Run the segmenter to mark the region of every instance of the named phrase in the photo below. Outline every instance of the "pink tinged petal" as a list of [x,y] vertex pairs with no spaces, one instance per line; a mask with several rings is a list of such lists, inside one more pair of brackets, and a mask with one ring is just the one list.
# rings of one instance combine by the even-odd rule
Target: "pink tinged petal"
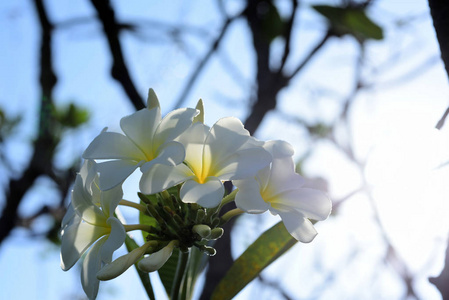
[[129,138],[121,134],[113,132],[103,132],[95,138],[84,152],[83,154],[83,158],[88,159],[120,159],[133,160],[137,162],[143,160],[147,160],[145,155]]
[[222,180],[234,180],[243,179],[248,177],[252,177],[256,175],[258,171],[269,165],[271,161],[271,155],[267,151],[260,147],[261,148],[252,148],[248,149],[240,150],[230,155],[225,159],[221,161],[213,166],[214,173],[213,175],[220,178]]
[[171,256],[173,251],[174,246],[176,242],[177,241],[171,241],[167,246],[156,252],[146,257],[139,261],[138,266],[141,271],[149,273],[157,270],[161,268],[167,261]]
[[138,111],[132,114],[121,119],[120,124],[121,128],[127,137],[143,152],[144,152],[149,159],[154,158],[153,153],[153,137],[161,118],[160,108],[158,107],[150,110],[145,108]]
[[83,261],[81,273],[81,281],[83,289],[89,299],[95,299],[98,293],[99,285],[99,281],[96,277],[97,272],[100,270],[102,263],[100,252],[102,249],[108,237],[103,237],[90,249]]
[[270,204],[264,201],[260,193],[260,187],[258,182],[253,178],[250,178],[242,180],[236,180],[232,182],[239,189],[236,195],[235,199],[235,203],[238,208],[248,213],[256,214],[265,212],[270,208]]
[[120,275],[124,272],[131,266],[139,260],[144,254],[146,250],[149,247],[148,242],[142,246],[133,250],[127,254],[120,257],[108,264],[103,267],[97,274],[97,279],[104,281],[113,279]]
[[141,169],[143,173],[140,182],[139,186],[142,193],[147,194],[152,194],[160,192],[191,178],[195,176],[190,169],[186,165],[182,164],[175,166],[170,166],[161,164],[151,165],[148,169],[145,164]]
[[[111,263],[112,259],[113,252],[122,246],[124,242],[126,237],[126,233],[124,228],[122,224],[116,217],[111,217],[108,219],[108,223],[111,227],[111,231],[107,238],[106,242],[104,244],[101,248],[100,254],[102,262],[107,263]],[[95,273],[95,277],[98,271],[98,269]]]
[[222,183],[218,178],[214,177],[208,177],[203,183],[199,183],[194,180],[187,180],[182,186],[180,190],[180,195],[183,202],[188,203],[196,203],[206,208],[212,208],[217,206],[220,204],[224,194],[224,187]]
[[219,120],[213,125],[207,137],[206,138],[203,153],[203,170],[205,174],[212,175],[213,170],[217,170],[215,166],[222,166],[224,161],[247,142],[250,137],[249,133],[243,126],[243,125],[239,119],[231,117],[227,117]]
[[97,168],[100,174],[99,187],[102,191],[105,191],[113,188],[123,183],[123,181],[135,171],[144,161],[137,163],[132,160],[114,160],[112,161],[108,161],[97,164]]
[[312,223],[301,214],[296,212],[281,212],[279,214],[288,232],[297,240],[304,243],[308,243],[312,241],[315,237],[317,233]]
[[67,227],[64,231],[62,236],[61,255],[61,268],[65,271],[71,268],[85,251],[97,240],[101,237],[110,233],[110,228],[96,226],[86,223],[75,223],[72,225]]
[[82,180],[80,175],[77,175],[72,193],[71,202],[74,210],[82,219],[91,224],[94,224],[102,226],[107,226],[106,221],[107,219],[101,209],[95,205],[94,205],[90,196],[84,188]]
[[331,211],[332,203],[326,194],[318,190],[307,188],[299,188],[299,189],[287,191],[280,194],[271,200],[272,207],[279,211],[294,210],[300,212],[307,218],[318,220],[326,220]]
[[192,124],[193,119],[198,113],[197,109],[186,108],[182,108],[173,111],[169,113],[163,118],[158,127],[155,133],[153,143],[153,151],[156,152],[159,147],[166,142],[175,140],[178,137]]
[[102,210],[105,216],[108,217],[112,217],[119,203],[123,198],[123,193],[121,185],[119,185],[109,190],[101,192],[101,204]]

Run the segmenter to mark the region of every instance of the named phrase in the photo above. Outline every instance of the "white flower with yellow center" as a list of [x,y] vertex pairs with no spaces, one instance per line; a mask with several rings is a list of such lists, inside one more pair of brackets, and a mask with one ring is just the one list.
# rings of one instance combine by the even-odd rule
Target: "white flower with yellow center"
[[255,178],[250,178],[232,181],[239,188],[235,200],[236,206],[247,213],[262,213],[268,210],[274,215],[280,216],[286,228],[293,237],[299,241],[307,243],[312,241],[317,234],[313,225],[308,219],[319,220],[325,220],[330,214],[332,205],[330,199],[322,192],[318,190],[303,187],[305,181],[303,177],[296,173],[294,169],[294,163],[292,157],[294,151],[291,145],[282,141],[270,141],[265,143],[264,148],[272,154],[273,159],[271,164],[258,172]]
[[173,166],[183,162],[185,155],[184,147],[180,142],[173,141],[192,124],[192,120],[198,112],[194,109],[188,108],[178,109],[169,113],[161,121],[161,112],[158,99],[154,91],[150,88],[147,107],[121,119],[120,125],[124,135],[120,133],[103,131],[100,135],[95,138],[82,155],[84,159],[107,160],[99,163],[97,168],[100,173],[100,190],[108,190],[120,184],[140,166],[146,164],[146,170],[150,170],[154,165],[161,164]]
[[121,223],[113,214],[123,194],[123,193],[120,185],[106,192],[101,192],[98,187],[98,177],[95,171],[95,165],[91,162],[86,161],[76,178],[74,188],[72,192],[71,204],[63,222],[61,254],[61,267],[65,271],[71,268],[79,259],[83,253],[88,251],[83,261],[81,275],[82,286],[89,299],[94,299],[98,292],[99,282],[96,276],[97,273],[104,264],[111,262],[113,252],[117,249],[124,243],[126,235],[124,227]]
[[186,156],[184,162],[175,168],[168,168],[163,165],[157,165],[151,171],[146,170],[146,165],[141,168],[144,173],[140,183],[140,188],[143,193],[150,194],[156,193],[175,185],[184,182],[180,190],[180,195],[183,202],[188,203],[196,203],[207,208],[215,207],[221,202],[224,192],[223,181],[238,179],[254,176],[261,169],[269,164],[271,160],[270,154],[261,147],[254,143],[248,132],[238,118],[226,117],[216,122],[211,128],[199,121],[195,123],[177,139],[185,146]]

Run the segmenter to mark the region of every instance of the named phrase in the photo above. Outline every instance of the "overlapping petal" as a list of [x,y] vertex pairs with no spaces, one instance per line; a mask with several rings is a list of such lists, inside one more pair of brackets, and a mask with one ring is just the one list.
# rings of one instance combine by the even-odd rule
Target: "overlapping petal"
[[181,199],[186,203],[196,203],[204,207],[209,208],[215,207],[219,205],[223,197],[224,193],[224,187],[221,181],[216,177],[210,176],[205,179],[204,182],[200,183],[194,180],[187,180],[182,186],[180,192]]
[[263,146],[273,155],[271,165],[261,170],[257,173],[256,178],[248,178],[244,180],[235,180],[234,183],[239,189],[235,199],[237,207],[249,213],[260,213],[267,209],[273,214],[279,214],[289,232],[298,240],[302,242],[310,242],[317,234],[312,224],[307,218],[318,220],[324,220],[329,216],[331,209],[331,201],[323,192],[308,188],[303,188],[304,180],[301,176],[294,171],[294,163],[292,158],[293,150],[291,146],[285,142],[281,141],[270,141]]
[[162,164],[156,164],[149,169],[144,172],[142,176],[139,184],[139,188],[142,193],[147,194],[152,194],[160,192],[185,181],[195,177],[194,173],[186,165],[182,164],[175,166],[170,166]]

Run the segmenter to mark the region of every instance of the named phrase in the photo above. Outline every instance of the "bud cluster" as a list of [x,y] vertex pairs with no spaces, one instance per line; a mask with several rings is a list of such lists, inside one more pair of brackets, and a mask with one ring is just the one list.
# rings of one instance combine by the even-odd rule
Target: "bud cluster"
[[219,239],[223,234],[223,229],[219,227],[220,221],[218,214],[220,207],[209,209],[204,208],[196,203],[184,203],[179,199],[177,188],[173,188],[168,191],[152,195],[146,195],[138,192],[139,197],[145,206],[146,210],[145,214],[155,219],[155,221],[149,229],[146,238],[147,242],[152,240],[163,242],[159,244],[175,240],[179,242],[178,246],[181,251],[188,252],[190,247],[194,246],[207,254],[212,256],[216,254],[216,250],[207,245],[209,241]]

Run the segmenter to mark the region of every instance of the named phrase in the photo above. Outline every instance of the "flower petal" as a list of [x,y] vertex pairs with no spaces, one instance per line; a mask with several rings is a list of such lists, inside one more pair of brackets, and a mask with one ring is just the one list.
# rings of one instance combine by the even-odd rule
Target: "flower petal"
[[250,137],[249,133],[243,126],[243,125],[239,119],[232,117],[227,117],[219,120],[213,125],[207,137],[206,138],[203,153],[203,171],[207,174],[212,175],[215,169],[217,171],[216,165],[222,165],[221,162],[234,153],[248,141]]
[[131,160],[111,160],[113,161],[108,161],[97,164],[97,168],[100,174],[99,186],[102,191],[105,191],[113,188],[120,184],[140,166],[145,161],[138,162]]
[[[116,217],[111,217],[108,219],[108,223],[111,227],[111,232],[107,237],[106,241],[101,249],[101,254],[100,252],[102,262],[107,263],[111,263],[112,259],[113,252],[122,246],[125,240],[126,236],[126,232],[123,225]],[[95,272],[95,276],[98,271],[99,269]]]
[[137,161],[146,160],[146,156],[129,138],[119,133],[111,132],[103,132],[95,138],[84,152],[83,154],[83,158],[88,159],[129,159]]
[[159,147],[166,142],[172,141],[183,133],[192,123],[193,119],[198,113],[197,109],[187,108],[180,108],[182,109],[177,109],[167,114],[162,120],[156,130],[153,141],[153,151],[156,152]]
[[224,191],[224,187],[222,183],[218,178],[214,177],[207,177],[205,182],[201,184],[194,180],[187,180],[182,186],[180,190],[180,195],[183,202],[188,203],[196,203],[206,208],[211,208],[215,207],[219,205],[223,197]]
[[271,161],[271,155],[267,151],[260,147],[261,148],[252,148],[248,149],[240,150],[225,158],[220,163],[214,164],[214,175],[224,181],[227,180],[243,179],[248,177],[252,177],[256,175],[258,171],[269,165]]
[[64,231],[62,236],[61,253],[61,268],[65,271],[71,268],[85,251],[98,239],[102,236],[108,234],[110,229],[105,227],[94,226],[90,224],[86,223],[75,223],[72,225],[67,227]]
[[284,192],[276,196],[276,198],[270,199],[273,208],[279,211],[284,211],[295,210],[303,214],[306,218],[310,218],[316,220],[326,220],[331,211],[332,203],[326,194],[318,190],[307,188],[300,188],[298,189]]
[[107,217],[109,217],[113,216],[116,209],[119,203],[123,198],[123,191],[121,185],[119,185],[109,190],[101,192],[100,198],[102,210],[104,215]]
[[140,182],[139,187],[141,192],[145,194],[152,194],[160,192],[178,184],[184,181],[193,177],[194,175],[190,169],[186,165],[182,164],[175,166],[170,166],[162,164],[156,164],[147,169],[145,164],[141,169],[143,173]]
[[167,246],[156,252],[146,257],[139,261],[138,266],[141,271],[149,273],[157,270],[161,268],[167,261],[171,256],[173,252],[174,244],[175,246],[176,241],[171,241]]
[[311,242],[317,234],[317,232],[313,226],[313,224],[301,214],[296,212],[281,212],[279,214],[286,228],[291,235],[300,242],[307,243]]
[[95,205],[93,203],[90,196],[84,188],[81,176],[78,174],[76,177],[71,199],[72,206],[75,211],[82,219],[91,224],[95,224],[103,226],[107,226],[106,221],[107,219],[101,209]]
[[135,145],[143,152],[147,155],[147,157],[153,158],[153,137],[161,119],[160,107],[156,107],[152,109],[145,108],[136,112],[131,115],[124,117],[120,120],[120,124],[121,128],[127,137],[134,142]]
[[210,127],[199,122],[197,122],[188,128],[181,136],[176,139],[184,145],[186,155],[185,156],[185,161],[189,166],[196,174],[200,175],[202,171],[203,151],[205,139],[209,133]]
[[250,178],[242,180],[234,180],[233,184],[238,187],[238,191],[235,198],[235,203],[238,208],[246,212],[255,214],[264,212],[270,208],[270,204],[264,201],[260,193],[260,187],[258,182],[253,178]]
[[99,281],[96,277],[97,272],[100,270],[102,264],[101,257],[99,254],[104,245],[106,241],[107,237],[105,236],[96,243],[94,245],[87,254],[83,261],[81,273],[81,281],[83,289],[89,299],[95,299],[98,293],[99,285]]

